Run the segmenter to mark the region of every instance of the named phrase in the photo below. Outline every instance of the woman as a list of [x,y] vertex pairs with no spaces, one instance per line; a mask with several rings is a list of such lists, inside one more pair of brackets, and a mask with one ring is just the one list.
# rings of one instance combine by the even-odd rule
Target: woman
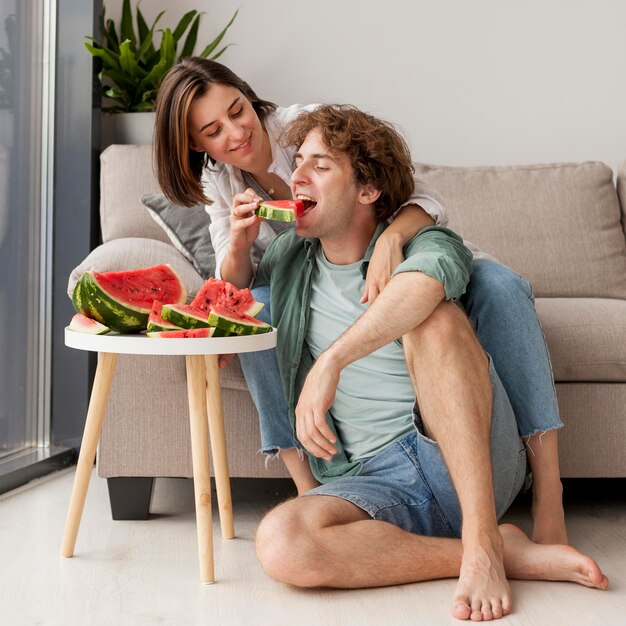
[[[211,235],[216,254],[217,275],[241,287],[249,285],[267,245],[286,225],[267,222],[252,214],[260,199],[289,199],[294,149],[279,145],[278,138],[285,125],[304,108],[298,105],[283,109],[258,97],[249,85],[221,64],[201,58],[189,58],[178,64],[168,73],[158,91],[155,135],[155,153],[158,181],[169,200],[187,206],[204,202],[211,217]],[[534,479],[532,516],[534,521],[533,540],[544,543],[567,543],[558,464],[557,429],[561,427],[548,352],[534,307],[530,285],[510,269],[486,258],[476,259],[464,303],[485,349],[490,353],[517,415],[520,434],[524,438]],[[241,365],[260,416],[262,450],[266,453],[280,453],[301,494],[316,485],[289,424],[274,352],[267,351],[240,356]],[[378,241],[368,272],[363,301],[374,301],[402,257],[402,245],[427,225],[447,223],[443,207],[435,192],[417,181],[414,193]],[[269,291],[254,290],[255,298],[269,305]],[[269,322],[269,306],[264,307],[264,320]]]

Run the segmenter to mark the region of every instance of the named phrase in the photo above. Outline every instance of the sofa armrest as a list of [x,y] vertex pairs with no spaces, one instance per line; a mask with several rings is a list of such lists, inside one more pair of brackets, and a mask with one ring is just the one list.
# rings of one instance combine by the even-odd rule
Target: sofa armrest
[[159,264],[168,264],[177,272],[186,288],[190,298],[196,294],[204,282],[201,277],[192,266],[171,244],[151,239],[141,238],[120,238],[102,244],[96,248],[72,271],[68,281],[67,291],[70,299],[76,284],[84,272],[93,270],[98,272],[127,270],[153,266]]

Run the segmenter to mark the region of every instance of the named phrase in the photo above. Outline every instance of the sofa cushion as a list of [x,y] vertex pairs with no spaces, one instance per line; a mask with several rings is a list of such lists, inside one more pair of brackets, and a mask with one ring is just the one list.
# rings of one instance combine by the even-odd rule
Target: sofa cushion
[[150,217],[141,202],[142,195],[159,193],[160,189],[153,172],[152,161],[152,145],[111,145],[103,151],[100,157],[101,168],[100,179],[100,216],[102,239],[105,242],[115,239],[127,237],[140,237],[169,242],[167,235]]
[[215,254],[209,232],[210,218],[202,204],[192,207],[184,207],[173,204],[162,194],[149,194],[142,197],[142,201],[154,221],[163,229],[174,246],[194,267],[199,274],[205,279],[215,275]]
[[120,271],[153,266],[159,264],[169,264],[178,274],[187,289],[189,298],[195,296],[204,281],[184,258],[171,244],[149,239],[135,238],[124,238],[107,242],[94,249],[72,272],[69,278],[67,290],[70,297],[77,282],[85,271]]
[[548,297],[581,297],[626,298],[626,242],[621,223],[620,208],[610,167],[598,162],[525,166],[456,168],[415,164],[418,177],[441,193],[448,209],[451,227],[463,236],[531,280],[536,295]]
[[626,382],[626,301],[610,299],[580,298],[537,298],[536,307],[546,338],[552,360],[554,379],[559,382]]

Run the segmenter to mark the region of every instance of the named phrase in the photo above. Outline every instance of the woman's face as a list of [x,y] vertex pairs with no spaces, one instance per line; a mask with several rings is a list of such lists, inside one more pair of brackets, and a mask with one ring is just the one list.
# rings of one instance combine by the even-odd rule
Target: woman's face
[[197,151],[206,153],[217,162],[233,165],[243,170],[252,172],[263,167],[268,167],[269,163],[265,164],[268,150],[264,130],[257,114],[244,94],[234,87],[220,84],[212,84],[205,94],[194,101],[191,106],[188,118],[188,126],[191,148]]

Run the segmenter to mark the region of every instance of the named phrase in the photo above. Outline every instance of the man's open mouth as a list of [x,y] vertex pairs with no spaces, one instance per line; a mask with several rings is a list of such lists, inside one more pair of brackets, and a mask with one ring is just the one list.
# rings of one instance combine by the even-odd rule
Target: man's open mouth
[[317,201],[309,196],[302,194],[297,194],[295,199],[302,201],[304,208],[303,212],[296,217],[301,217],[307,213],[311,210],[317,205]]

